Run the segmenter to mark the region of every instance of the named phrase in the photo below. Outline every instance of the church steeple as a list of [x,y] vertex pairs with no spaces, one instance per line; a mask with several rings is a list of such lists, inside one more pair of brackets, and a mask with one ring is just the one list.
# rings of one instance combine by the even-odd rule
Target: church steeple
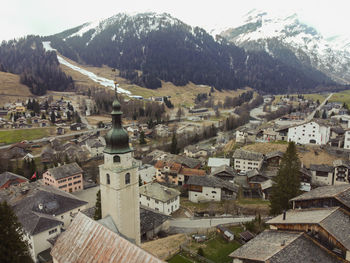
[[112,128],[107,134],[105,138],[106,140],[106,147],[104,151],[105,153],[114,154],[120,154],[129,152],[133,151],[129,144],[129,140],[128,133],[123,129],[122,124],[122,115],[121,106],[116,95],[116,97],[112,105],[112,109],[113,109],[111,113],[112,117]]

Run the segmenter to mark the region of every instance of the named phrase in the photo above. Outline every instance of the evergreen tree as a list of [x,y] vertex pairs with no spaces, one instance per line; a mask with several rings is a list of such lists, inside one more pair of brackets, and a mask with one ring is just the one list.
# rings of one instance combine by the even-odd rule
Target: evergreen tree
[[56,119],[55,113],[53,112],[51,112],[51,114],[50,119],[53,124],[55,123]]
[[146,144],[145,135],[144,131],[141,131],[139,141],[140,144]]
[[314,113],[314,118],[320,118],[320,114],[319,110],[316,110],[315,115]]
[[322,114],[322,119],[327,119],[327,113],[325,109]]
[[170,151],[172,154],[177,154],[178,152],[177,145],[177,141],[176,134],[174,131],[172,138],[171,146]]
[[102,218],[101,200],[101,194],[100,190],[99,190],[96,195],[96,200],[95,209],[94,220],[98,220]]
[[46,115],[43,113],[42,112],[41,119],[46,119]]
[[0,256],[1,262],[6,263],[22,263],[33,262],[29,250],[29,246],[28,242],[23,240],[24,233],[21,225],[18,221],[17,217],[14,213],[10,206],[6,202],[0,203]]
[[294,142],[289,142],[288,147],[282,158],[277,175],[273,179],[274,183],[275,183],[272,187],[272,191],[270,201],[271,201],[270,208],[270,213],[273,215],[279,214],[284,210],[291,208],[289,201],[300,193],[300,170],[301,166],[300,161],[298,157],[296,147]]

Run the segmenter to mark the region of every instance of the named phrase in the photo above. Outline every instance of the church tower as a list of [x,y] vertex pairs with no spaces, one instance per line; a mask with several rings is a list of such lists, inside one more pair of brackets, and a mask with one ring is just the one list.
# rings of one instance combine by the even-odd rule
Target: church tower
[[99,169],[100,177],[101,204],[102,212],[102,218],[110,215],[113,219],[120,233],[129,239],[134,240],[137,245],[140,245],[140,222],[139,199],[139,181],[136,174],[136,166],[133,157],[133,150],[129,144],[129,138],[127,133],[122,126],[122,117],[121,106],[117,98],[113,101],[112,122],[112,129],[106,134],[106,147],[104,151],[104,164],[100,165]]

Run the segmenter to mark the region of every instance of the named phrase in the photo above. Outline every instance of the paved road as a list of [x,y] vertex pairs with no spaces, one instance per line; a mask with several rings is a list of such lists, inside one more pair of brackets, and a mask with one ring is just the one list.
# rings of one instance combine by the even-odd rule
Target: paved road
[[305,122],[311,121],[313,118],[317,110],[319,110],[325,105],[326,101],[327,101],[332,97],[333,93],[331,93],[316,109],[306,118]]
[[200,228],[208,228],[222,224],[235,223],[241,223],[250,221],[254,220],[254,217],[242,217],[236,218],[230,217],[228,218],[204,218],[198,219],[182,218],[174,219],[170,220],[170,227],[181,228],[197,229]]

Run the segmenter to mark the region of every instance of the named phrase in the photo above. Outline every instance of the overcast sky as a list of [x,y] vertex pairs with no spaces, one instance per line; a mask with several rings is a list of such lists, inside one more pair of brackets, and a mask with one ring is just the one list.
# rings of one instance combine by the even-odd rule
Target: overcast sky
[[274,12],[296,11],[300,16],[302,21],[314,27],[326,36],[341,35],[350,37],[350,16],[349,12],[350,0],[238,0],[216,0],[212,1],[182,0],[171,1],[167,0],[100,0],[94,1],[86,0],[3,0],[7,2],[1,5],[0,16],[0,40],[5,40],[30,34],[47,35],[53,34],[90,21],[108,17],[120,12],[126,12],[131,13],[148,11],[161,12],[166,12],[193,26],[200,26],[206,29],[221,28],[238,25],[243,15],[254,8]]

